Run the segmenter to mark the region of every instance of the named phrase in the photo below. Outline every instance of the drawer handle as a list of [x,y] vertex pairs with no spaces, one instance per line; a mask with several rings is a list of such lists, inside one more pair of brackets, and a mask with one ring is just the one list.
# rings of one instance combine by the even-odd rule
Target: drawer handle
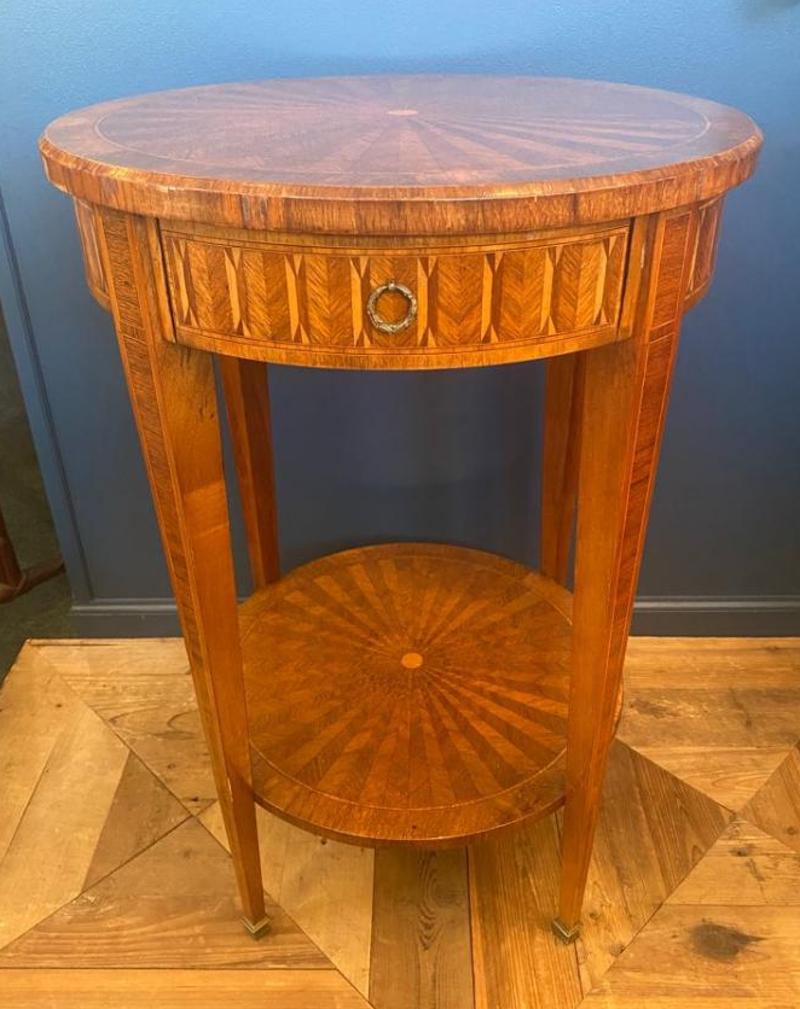
[[[371,323],[375,328],[383,332],[393,334],[401,331],[411,325],[417,314],[417,301],[411,290],[404,285],[391,281],[378,287],[370,294],[366,307],[367,313]],[[401,319],[395,322],[388,321],[382,317],[378,310],[377,304],[382,295],[390,292],[397,292],[405,298],[408,306],[405,316]]]

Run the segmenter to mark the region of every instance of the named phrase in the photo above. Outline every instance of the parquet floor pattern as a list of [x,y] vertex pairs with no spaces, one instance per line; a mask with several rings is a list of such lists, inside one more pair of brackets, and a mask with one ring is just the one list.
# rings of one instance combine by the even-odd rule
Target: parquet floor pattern
[[260,943],[249,939],[238,922],[232,874],[182,646],[178,640],[28,642],[0,693],[0,1005],[9,1009],[207,1009],[231,1005],[243,1009],[552,1009],[786,1009],[800,1005],[800,639],[638,639],[629,645],[623,717],[612,757],[580,941],[567,948],[547,930],[556,902],[560,821],[558,815],[466,851],[412,852],[389,848],[376,851],[321,840],[260,811],[264,878],[274,928]]

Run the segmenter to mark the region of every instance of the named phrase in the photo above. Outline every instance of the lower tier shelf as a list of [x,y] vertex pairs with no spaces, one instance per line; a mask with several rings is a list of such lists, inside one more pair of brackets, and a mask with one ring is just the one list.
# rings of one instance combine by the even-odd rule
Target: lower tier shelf
[[365,845],[395,843],[424,847],[464,844],[530,817],[545,815],[563,802],[563,775],[571,637],[571,595],[555,582],[502,557],[459,547],[416,543],[363,547],[313,561],[250,597],[240,612],[255,788],[259,802],[277,815],[321,834]]

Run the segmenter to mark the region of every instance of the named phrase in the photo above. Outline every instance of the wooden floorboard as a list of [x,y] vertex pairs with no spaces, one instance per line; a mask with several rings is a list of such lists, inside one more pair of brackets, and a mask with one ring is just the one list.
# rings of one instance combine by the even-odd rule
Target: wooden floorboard
[[582,937],[567,948],[548,931],[557,896],[559,860],[557,816],[464,851],[417,854],[396,849],[370,850],[322,841],[259,810],[262,864],[274,930],[256,943],[241,929],[230,862],[181,642],[167,640],[28,643],[0,694],[0,1004],[15,1009],[185,1008],[367,1009],[366,995],[377,1009],[621,1009],[797,1009],[800,968],[800,641],[796,639],[634,639],[630,645],[620,742],[614,747],[589,881]]
[[96,714],[75,698],[56,673],[26,654],[4,684],[0,738],[0,773],[4,791],[0,869],[0,949],[83,892],[90,885],[137,854],[189,816],[187,811],[172,797]]
[[732,816],[728,810],[618,741],[613,746],[604,793],[604,799],[587,886],[581,935],[578,946],[583,992],[591,990],[619,954],[722,833]]
[[800,745],[792,749],[769,779],[742,810],[741,815],[800,853]]
[[630,643],[626,665],[625,700],[618,738],[733,811],[739,811],[768,779],[800,736],[797,712],[800,708],[800,647],[797,639],[667,639],[633,638]]
[[[372,919],[374,851],[317,837],[277,818],[259,807],[257,811],[262,871],[265,891],[280,905],[361,993],[368,994]],[[200,815],[199,821],[227,848],[219,803],[215,803]]]
[[233,872],[227,852],[192,818],[0,951],[0,967],[55,968],[59,967],[98,968],[330,968],[330,962],[278,906],[268,906],[272,928],[263,941],[254,941],[242,927],[236,902]]
[[557,910],[559,871],[559,834],[555,817],[550,817],[497,840],[476,845],[470,851],[470,889],[475,977],[475,1009],[569,1009],[581,999],[581,989],[576,946],[566,946],[555,937],[549,926]]
[[371,947],[370,1000],[377,1009],[473,1009],[473,996],[466,850],[422,852],[393,848],[377,850],[375,857],[372,943]]
[[369,1009],[368,1003],[334,970],[158,970],[74,970],[50,969],[33,971],[0,969],[0,988],[5,1004],[14,1009],[156,1009],[209,1009],[213,1007],[234,1007],[238,1009]]
[[763,1009],[795,1009],[800,1002],[800,907],[736,906],[713,904],[698,905],[666,904],[621,955],[592,994],[581,1005],[581,1009],[684,1009],[699,1006],[717,1009],[725,1007]]
[[739,819],[731,824],[688,876],[667,898],[666,903],[689,905],[720,904],[735,906],[800,906],[800,854],[747,821]]
[[56,665],[62,678],[85,704],[95,711],[166,787],[193,813],[199,813],[216,799],[213,777],[194,696],[193,686],[183,643],[178,639],[142,639],[134,640],[74,642],[40,645],[38,651],[47,662]]

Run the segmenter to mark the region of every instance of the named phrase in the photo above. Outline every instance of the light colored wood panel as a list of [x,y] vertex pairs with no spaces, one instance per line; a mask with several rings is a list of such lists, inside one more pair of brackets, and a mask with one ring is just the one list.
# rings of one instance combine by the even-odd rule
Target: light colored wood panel
[[172,829],[189,816],[188,812],[143,764],[135,755],[129,753],[84,881],[85,888],[92,885]]
[[2,783],[2,815],[0,819],[0,859],[5,855],[57,741],[81,714],[84,706],[58,675],[58,671],[46,662],[37,646],[26,643],[23,647],[14,665],[7,675],[0,690],[0,779]]
[[694,689],[701,685],[709,689],[727,689],[743,686],[767,689],[794,689],[800,677],[800,637],[771,638],[664,637],[648,637],[642,636],[629,639],[625,668],[627,689],[635,695],[640,689],[653,688]]
[[93,712],[84,706],[57,738],[0,865],[0,947],[4,946],[81,892],[128,757],[128,751]]
[[800,853],[800,743],[787,756],[770,778],[743,809],[741,815],[752,822],[796,851]]
[[191,818],[135,858],[92,887],[0,952],[0,967],[52,968],[56,967],[93,968],[326,968],[331,964],[276,904],[270,904],[271,932],[257,943],[242,928],[236,902],[233,870],[229,856],[199,823]]
[[100,715],[120,738],[191,812],[199,812],[215,800],[213,776],[203,735],[184,643],[176,638],[122,641],[46,642],[37,645],[40,654],[59,670],[65,681],[81,699]]
[[581,934],[576,946],[564,946],[549,931],[558,900],[559,850],[556,820],[525,828],[505,840],[475,847],[470,854],[473,933],[475,951],[477,1003],[480,1009],[502,1006],[559,1009],[577,1004],[583,992],[590,990],[677,884],[717,838],[731,816],[718,805],[619,743],[612,747],[598,828],[588,878]]
[[684,746],[736,748],[776,748],[783,745],[787,752],[797,741],[799,727],[796,712],[800,702],[800,678],[794,685],[781,688],[756,685],[741,679],[734,686],[730,680],[726,686],[710,687],[697,680],[693,687],[672,685],[666,673],[661,688],[641,688],[631,685],[625,700],[619,736],[633,746],[646,746],[653,751],[660,746],[667,748]]
[[800,913],[800,857],[788,847],[747,822],[739,820],[732,823],[625,950],[581,1007],[585,1009],[639,1009],[643,1004],[661,1009],[678,1009],[687,1005],[711,1009],[735,1006],[747,1009],[788,1009],[797,1005],[800,994]]
[[581,1009],[698,1009],[795,1009],[800,1000],[800,916],[796,907],[743,907],[719,905],[686,906],[670,904],[663,907],[617,961],[594,992],[581,1003]]
[[663,767],[733,810],[741,810],[779,765],[796,740],[800,726],[796,713],[800,706],[800,642],[797,638],[773,639],[674,639],[631,638],[625,669],[626,695],[618,736]]
[[15,1009],[154,1009],[208,1009],[212,1007],[236,1005],[236,1009],[369,1009],[368,1005],[335,970],[278,970],[269,972],[252,970],[172,970],[48,969],[36,970],[0,969],[0,989]]
[[375,885],[369,998],[376,1009],[471,1009],[473,1002],[466,852],[462,850],[442,852],[419,852],[383,847],[375,853]]
[[728,827],[681,884],[665,899],[668,904],[690,905],[721,904],[733,906],[800,906],[800,853],[746,821],[739,818]]
[[374,851],[321,838],[287,824],[288,833],[279,903],[293,918],[356,989],[366,996],[369,988],[370,952],[373,905],[373,875]]
[[[285,910],[357,990],[366,995],[368,991],[372,916],[373,876],[374,851],[319,838],[278,818],[259,807],[257,814],[262,872],[266,892]],[[217,802],[200,814],[199,821],[227,848],[221,813]]]
[[552,933],[550,925],[557,908],[560,868],[559,833],[555,817],[525,825],[512,835],[473,846],[469,854],[470,878],[470,904],[472,927],[476,1009],[569,1009],[579,1001],[582,993],[575,946],[564,945]]
[[[272,900],[281,904],[280,897],[284,863],[287,857],[287,847],[290,830],[300,831],[258,806],[256,813],[258,828],[263,883],[266,892]],[[226,850],[230,850],[219,801],[215,801],[198,815],[198,820]]]
[[740,811],[786,757],[786,747],[744,747],[740,746],[718,747],[695,745],[650,747],[639,743],[635,750],[724,806],[735,811]]
[[604,791],[602,808],[588,878],[579,951],[583,988],[586,992],[595,986],[622,950],[715,841],[732,818],[728,811],[619,742],[613,745]]

